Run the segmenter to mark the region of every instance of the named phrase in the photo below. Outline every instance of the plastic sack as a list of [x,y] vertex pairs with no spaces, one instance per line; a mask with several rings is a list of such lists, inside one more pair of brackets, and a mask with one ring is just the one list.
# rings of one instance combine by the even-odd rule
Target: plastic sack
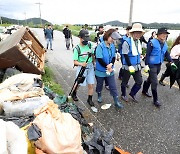
[[35,79],[40,79],[41,77],[40,75],[24,73],[22,73],[13,76],[7,79],[2,83],[0,85],[0,101],[8,101],[19,100],[30,97],[34,97],[44,95],[44,93],[43,89],[39,87],[35,87],[34,85]]
[[58,110],[58,105],[54,104],[55,103],[51,100],[48,104],[40,109],[35,110],[34,115],[35,113],[36,119],[32,122],[35,123],[41,130],[42,136],[39,140],[35,142],[36,147],[45,152],[49,154],[61,154],[59,153],[66,154],[70,154],[68,153],[75,154],[82,154],[83,150],[81,146],[81,131],[79,123],[68,113],[61,113],[59,109]]
[[0,154],[7,154],[7,146],[6,131],[6,123],[2,120],[0,118],[0,131],[1,129],[0,134]]
[[5,115],[9,117],[10,115],[10,117],[14,116],[17,117],[24,116],[28,116],[33,115],[34,111],[34,110],[47,104],[49,100],[49,97],[44,95],[45,96],[40,97],[36,97],[28,98],[22,100],[16,101],[11,102],[11,101],[4,102],[0,103],[1,104],[4,111]]
[[[0,134],[1,138],[0,139],[1,140],[0,147],[0,153],[3,154],[27,154],[27,144],[25,135],[22,130],[18,129],[20,128],[12,122],[6,122],[2,120],[0,120],[0,127],[1,129]],[[4,143],[4,139],[5,141],[7,143]],[[1,133],[3,133],[3,137],[2,135]],[[5,150],[7,151],[4,151]]]
[[26,138],[27,145],[28,147],[28,154],[37,154],[35,152],[35,148],[34,143],[29,140],[28,137],[27,132],[29,125],[26,126],[24,126],[24,127],[20,129],[24,131]]

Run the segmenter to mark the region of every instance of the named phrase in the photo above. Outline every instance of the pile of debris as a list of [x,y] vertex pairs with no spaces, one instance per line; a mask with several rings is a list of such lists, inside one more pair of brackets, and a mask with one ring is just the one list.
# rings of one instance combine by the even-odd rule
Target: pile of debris
[[0,43],[0,69],[5,69],[13,67],[15,67],[19,70],[25,72],[23,73],[28,73],[41,74],[44,72],[45,52],[46,51],[44,47],[43,46],[29,29],[23,27],[16,32],[11,35],[5,40],[1,42]]
[[0,43],[0,79],[2,82],[0,85],[0,129],[1,127],[0,136],[0,153],[19,154],[88,154],[129,154],[116,147],[110,142],[113,134],[113,129],[105,133],[98,128],[94,128],[88,124],[83,115],[83,111],[72,102],[69,102],[66,96],[60,96],[52,91],[48,87],[44,87],[43,83],[41,79],[41,75],[44,71],[45,49],[29,29],[25,28],[22,28]]

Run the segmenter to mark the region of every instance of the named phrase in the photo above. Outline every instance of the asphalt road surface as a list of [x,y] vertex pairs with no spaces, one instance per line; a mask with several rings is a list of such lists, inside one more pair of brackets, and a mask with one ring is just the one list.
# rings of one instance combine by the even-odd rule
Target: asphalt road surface
[[[130,152],[133,154],[140,152],[147,154],[180,154],[180,92],[176,84],[171,90],[167,84],[165,87],[158,85],[159,99],[162,104],[160,109],[156,108],[152,103],[152,98],[147,98],[141,94],[141,90],[137,95],[140,103],[135,103],[131,101],[127,102],[122,102],[125,108],[121,109],[117,109],[114,107],[113,100],[109,93],[109,91],[104,88],[102,94],[104,103],[112,103],[112,106],[107,110],[103,110],[100,108],[102,104],[98,104],[97,99],[97,95],[98,94],[94,93],[93,99],[99,111],[96,113],[92,112],[89,106],[86,102],[87,98],[87,87],[80,87],[78,94],[77,94],[80,100],[77,103],[84,111],[89,123],[90,122],[107,132],[111,127],[114,131],[113,140],[114,144],[125,150]],[[64,37],[62,33],[58,31],[54,31],[53,51],[48,50],[46,54],[47,64],[54,71],[57,81],[62,87],[64,90],[66,95],[68,95],[73,84],[74,83],[76,68],[73,68],[73,62],[72,57],[73,53],[72,49],[70,50],[66,50]],[[38,37],[41,43],[46,47],[46,43],[42,29],[32,29]],[[117,79],[118,71],[120,66],[120,62],[116,62],[116,81],[119,93],[120,95],[120,85],[121,81]],[[79,41],[78,37],[73,37],[75,46]],[[134,82],[132,76],[129,83],[131,88]],[[147,77],[147,74],[143,73],[143,77],[144,81]],[[160,76],[165,68],[163,63],[162,70]],[[165,80],[168,85],[169,81],[168,78]],[[130,90],[130,88],[127,88],[127,94]]]

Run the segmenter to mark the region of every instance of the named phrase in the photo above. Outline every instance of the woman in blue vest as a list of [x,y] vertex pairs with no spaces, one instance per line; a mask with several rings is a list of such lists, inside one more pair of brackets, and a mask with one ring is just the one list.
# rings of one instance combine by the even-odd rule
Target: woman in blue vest
[[110,29],[104,34],[103,39],[104,41],[99,44],[96,49],[96,68],[95,73],[97,82],[96,91],[98,95],[98,102],[100,103],[102,102],[101,91],[102,93],[103,83],[105,79],[106,78],[109,84],[109,87],[110,93],[113,97],[115,105],[118,108],[123,108],[123,106],[119,100],[114,76],[114,72],[113,67],[115,60],[115,53],[116,51],[114,43],[113,45],[113,40],[116,40],[120,38],[121,37],[116,31],[115,33],[115,29]]
[[159,28],[157,32],[157,38],[152,39],[148,44],[147,49],[146,57],[145,62],[145,71],[148,72],[149,72],[149,77],[148,75],[147,81],[144,81],[142,93],[146,96],[148,97],[152,97],[151,96],[148,92],[148,90],[151,84],[151,88],[153,97],[153,103],[156,107],[160,107],[161,105],[159,101],[158,100],[157,89],[158,81],[157,76],[159,73],[161,69],[161,64],[163,63],[164,59],[165,56],[171,64],[172,65],[174,65],[168,51],[168,46],[166,42],[169,33],[166,28]]
[[128,32],[130,32],[130,37],[126,38],[122,46],[122,65],[123,73],[121,86],[121,90],[122,94],[121,96],[124,101],[128,102],[128,98],[126,94],[126,87],[128,83],[130,77],[132,74],[135,81],[135,83],[132,88],[129,94],[132,98],[134,102],[138,102],[138,100],[136,98],[136,93],[140,90],[142,82],[141,67],[140,60],[140,56],[142,52],[142,48],[139,38],[144,34],[144,30],[142,29],[142,25],[139,23],[135,23],[134,25],[133,23],[132,29]]

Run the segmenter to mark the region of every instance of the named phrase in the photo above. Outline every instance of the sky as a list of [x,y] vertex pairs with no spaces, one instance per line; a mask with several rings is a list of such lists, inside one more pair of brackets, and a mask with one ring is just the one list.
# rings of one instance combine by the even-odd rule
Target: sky
[[[117,20],[128,23],[129,21],[130,0],[0,0],[0,16],[8,17],[16,19],[22,20],[26,18],[40,17],[39,9],[39,5],[35,3],[41,3],[40,7],[41,9],[41,18],[45,19],[54,24],[99,24],[104,23],[110,21]],[[134,0],[133,11],[132,22],[137,22],[150,23],[154,22],[165,23],[180,23],[180,4],[179,0]]]

